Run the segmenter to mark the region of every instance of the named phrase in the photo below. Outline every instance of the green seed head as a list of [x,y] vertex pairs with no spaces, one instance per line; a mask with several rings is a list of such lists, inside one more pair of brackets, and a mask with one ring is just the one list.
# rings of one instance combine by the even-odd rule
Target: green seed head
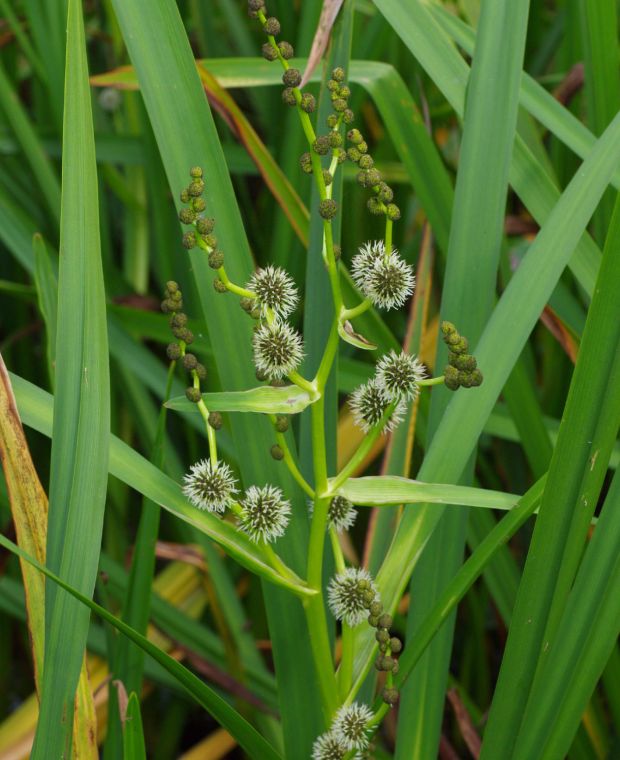
[[188,192],[191,197],[196,197],[201,196],[204,191],[205,187],[205,182],[201,179],[195,179],[189,184],[188,188]]
[[294,91],[292,87],[286,87],[282,92],[282,99],[285,104],[291,106],[295,106],[297,102],[295,96]]
[[319,213],[322,218],[328,220],[332,219],[336,214],[338,209],[338,205],[335,200],[331,199],[322,199],[319,204]]
[[278,19],[274,17],[269,17],[271,18],[267,18],[263,26],[264,32],[269,35],[276,36],[280,33],[280,23]]
[[278,414],[276,417],[275,428],[279,433],[284,433],[288,430],[289,426],[289,420],[286,415]]
[[169,343],[166,349],[167,356],[171,361],[175,361],[179,359],[181,355],[181,351],[178,343]]
[[225,284],[218,278],[216,278],[213,282],[213,286],[215,291],[218,293],[222,294],[227,292],[227,289]]
[[285,60],[289,60],[294,57],[294,48],[290,43],[285,41],[281,41],[278,45],[278,49],[281,55]]
[[271,448],[270,451],[272,458],[277,461],[281,461],[284,457],[284,453],[282,449],[278,444],[274,444]]
[[195,166],[191,168],[189,173],[191,178],[196,179],[201,179],[203,176],[203,171],[201,167],[199,166]]
[[312,113],[316,108],[316,101],[313,95],[309,93],[303,93],[301,101],[300,106],[302,110],[307,113]]
[[211,412],[208,417],[208,422],[211,427],[215,430],[220,430],[223,424],[223,420],[222,416],[220,412]]
[[196,229],[200,235],[206,235],[210,234],[213,230],[215,225],[215,220],[211,218],[199,217],[196,222]]
[[208,257],[208,261],[209,267],[216,270],[222,267],[224,263],[224,255],[222,251],[218,250],[215,250],[210,253]]
[[262,55],[266,60],[271,61],[275,61],[278,57],[276,49],[268,42],[263,44],[261,49]]
[[294,68],[290,68],[284,72],[282,79],[284,84],[288,87],[298,87],[301,82],[302,77],[300,71]]
[[193,249],[196,245],[196,236],[193,231],[189,231],[183,234],[182,243],[183,247],[189,250]]
[[194,210],[187,207],[183,207],[179,212],[179,220],[184,224],[192,224],[196,217]]
[[189,401],[194,403],[198,403],[201,399],[201,394],[200,389],[192,387],[188,387],[186,390],[186,396]]
[[205,200],[201,197],[197,197],[192,199],[192,206],[193,210],[197,213],[202,213],[206,208],[206,204]]
[[387,206],[387,216],[390,220],[395,221],[399,220],[401,217],[401,213],[399,207],[393,203],[389,203]]
[[186,353],[183,358],[182,363],[184,368],[189,371],[195,369],[198,363],[196,356],[191,353]]

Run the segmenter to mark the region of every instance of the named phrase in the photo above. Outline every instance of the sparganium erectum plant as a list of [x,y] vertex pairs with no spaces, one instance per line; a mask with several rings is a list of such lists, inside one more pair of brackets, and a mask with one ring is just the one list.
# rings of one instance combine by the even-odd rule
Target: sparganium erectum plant
[[[181,191],[180,221],[188,227],[181,241],[186,249],[201,249],[214,273],[213,286],[217,293],[234,295],[253,322],[252,353],[257,380],[303,401],[295,411],[307,411],[312,417],[313,478],[304,478],[288,440],[289,419],[278,404],[262,410],[272,422],[275,441],[270,455],[288,467],[295,481],[310,499],[310,548],[305,579],[294,578],[305,590],[304,608],[326,720],[324,733],[317,737],[312,750],[314,760],[366,756],[371,739],[387,710],[399,701],[394,680],[403,643],[391,631],[393,620],[382,604],[380,590],[367,569],[348,565],[338,536],[352,528],[358,513],[343,491],[375,441],[397,429],[424,388],[442,383],[452,390],[479,385],[483,381],[473,356],[467,354],[467,342],[451,323],[443,322],[442,335],[449,348],[449,363],[443,376],[429,378],[424,364],[415,355],[393,349],[378,358],[373,375],[350,394],[349,405],[354,421],[365,432],[364,440],[343,471],[327,476],[324,401],[327,381],[342,339],[358,348],[374,348],[355,331],[355,320],[372,308],[387,311],[401,309],[412,296],[416,281],[413,268],[394,246],[393,225],[401,216],[392,190],[376,167],[360,130],[352,126],[355,116],[349,105],[350,91],[343,68],[334,68],[327,83],[332,107],[324,125],[312,123],[317,104],[313,95],[300,89],[302,73],[289,64],[294,52],[289,43],[277,40],[281,24],[268,14],[263,0],[249,0],[249,14],[260,23],[267,39],[262,49],[264,59],[282,67],[283,102],[297,111],[308,145],[299,162],[304,172],[313,177],[319,197],[318,212],[323,230],[322,259],[329,278],[334,311],[333,321],[316,374],[306,378],[300,371],[304,358],[304,338],[290,321],[299,303],[298,288],[289,273],[270,262],[256,269],[244,285],[233,282],[227,273],[225,259],[216,237],[217,221],[206,216],[204,194],[209,192],[208,168],[192,167],[188,186]],[[170,282],[161,308],[171,314],[170,325],[176,341],[168,346],[168,357],[180,360],[192,379],[186,394],[202,416],[207,430],[208,458],[191,465],[182,489],[192,505],[229,521],[250,538],[275,572],[292,580],[293,576],[278,554],[278,538],[284,535],[292,520],[308,519],[305,514],[294,514],[286,494],[274,483],[250,484],[240,493],[236,476],[218,454],[216,432],[222,425],[221,411],[241,409],[233,400],[229,408],[209,409],[204,369],[187,349],[192,341],[177,284]],[[345,303],[333,221],[342,210],[332,195],[335,179],[345,161],[358,165],[357,180],[368,193],[367,208],[383,225],[382,239],[359,242],[351,258],[351,275],[359,295],[357,302]],[[381,675],[378,707],[357,702],[353,672],[356,641],[354,630],[364,625],[375,629],[375,669]],[[341,656],[337,667],[329,640],[325,603],[341,631]],[[322,577],[327,531],[336,569],[331,579]],[[260,386],[249,393],[260,394]]]

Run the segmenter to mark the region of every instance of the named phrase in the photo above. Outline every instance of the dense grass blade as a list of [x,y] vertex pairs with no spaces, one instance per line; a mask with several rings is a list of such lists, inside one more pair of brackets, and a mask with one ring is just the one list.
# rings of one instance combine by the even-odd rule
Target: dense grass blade
[[54,382],[54,374],[57,319],[57,305],[58,285],[56,275],[52,267],[51,260],[44,241],[41,235],[35,234],[33,238],[33,246],[35,265],[35,282],[40,311],[43,317],[46,328],[46,352],[50,382],[53,388]]
[[124,760],[146,760],[146,753],[144,742],[143,728],[140,709],[140,703],[136,693],[132,692],[129,697],[123,727],[123,756]]
[[168,671],[183,687],[186,691],[235,736],[241,745],[253,756],[273,760],[278,760],[280,756],[275,751],[246,720],[213,690],[190,671],[139,633],[73,587],[63,581],[46,567],[27,554],[4,536],[0,535],[0,545],[25,560],[82,604],[94,612],[140,647]]
[[[47,549],[47,564],[87,595],[92,593],[96,576],[106,493],[109,439],[109,387],[105,300],[100,253],[97,178],[86,52],[81,4],[73,0],[69,3],[64,125],[63,180],[59,282],[58,337],[56,349],[56,376],[58,391],[56,399],[51,460],[50,503]],[[46,591],[46,641],[40,716],[32,756],[36,758],[59,756],[69,748],[72,710],[89,622],[88,612],[72,598],[51,586]]]
[[[555,640],[554,618],[561,614],[581,555],[588,524],[578,518],[578,511],[591,515],[599,492],[591,494],[589,510],[581,502],[584,476],[594,466],[590,458],[599,454],[602,442],[594,438],[600,414],[606,423],[606,444],[610,452],[617,433],[617,419],[604,406],[620,397],[618,386],[610,385],[614,378],[613,368],[620,340],[620,325],[615,317],[620,311],[620,298],[616,284],[620,275],[620,266],[615,252],[620,233],[620,202],[609,233],[597,288],[592,302],[555,449],[551,462],[547,484],[525,567],[483,745],[482,756],[490,758],[501,756],[510,757],[523,715],[545,638],[550,643]],[[599,477],[598,488],[602,485],[603,470]]]

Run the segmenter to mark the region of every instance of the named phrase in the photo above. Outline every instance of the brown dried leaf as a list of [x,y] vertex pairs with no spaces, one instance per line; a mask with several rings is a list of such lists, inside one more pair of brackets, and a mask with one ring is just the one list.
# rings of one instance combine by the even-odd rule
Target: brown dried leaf
[[324,0],[322,9],[319,21],[305,69],[300,86],[301,87],[305,86],[312,75],[327,46],[331,30],[344,0]]

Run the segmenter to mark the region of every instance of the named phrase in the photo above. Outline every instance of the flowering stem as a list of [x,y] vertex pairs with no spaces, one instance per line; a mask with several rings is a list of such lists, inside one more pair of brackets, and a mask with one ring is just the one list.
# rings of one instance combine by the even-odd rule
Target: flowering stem
[[255,293],[249,290],[234,284],[228,277],[223,265],[217,271],[220,279],[229,291],[234,293],[242,297],[256,299],[257,297]]
[[418,383],[419,386],[424,386],[428,387],[443,384],[446,376],[442,375],[437,377],[419,380]]
[[[293,458],[284,434],[276,431],[276,440],[281,449],[282,449],[284,461],[288,468],[291,474],[298,484],[311,499],[314,499],[315,494],[314,491],[304,478],[298,468],[296,463]],[[276,417],[273,414],[269,416],[274,425],[276,421]]]
[[390,218],[386,216],[385,241],[384,239],[385,251],[386,257],[392,250],[392,234],[393,222]]
[[293,383],[302,389],[308,392],[313,399],[317,394],[317,387],[313,382],[309,381],[302,376],[296,371],[293,371],[286,376],[293,382]]
[[352,681],[355,644],[355,638],[354,629],[342,621],[342,635],[341,639],[342,651],[341,661],[337,676],[338,680],[339,694],[340,702],[344,702],[348,694]]
[[324,388],[332,366],[337,350],[339,343],[337,321],[334,319],[330,333],[322,359],[315,380],[317,387]]
[[379,422],[370,430],[353,456],[337,476],[332,481],[329,486],[328,495],[332,496],[346,481],[366,457],[381,434],[396,406],[396,402],[392,402],[387,408]]
[[345,308],[341,310],[340,315],[340,321],[350,320],[362,314],[368,310],[372,305],[371,299],[366,299],[356,306],[350,309]]

